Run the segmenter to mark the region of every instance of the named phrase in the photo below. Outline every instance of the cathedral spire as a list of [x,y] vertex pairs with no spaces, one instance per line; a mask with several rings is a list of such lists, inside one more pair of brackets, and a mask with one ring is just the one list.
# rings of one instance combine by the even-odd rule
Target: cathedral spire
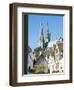
[[43,25],[41,21],[40,26],[40,35],[43,35]]
[[50,40],[50,35],[49,30],[48,23],[47,21],[46,28],[46,32],[45,41],[47,44]]
[[38,42],[39,47],[44,48],[44,40],[43,29],[43,25],[44,24],[40,23],[40,33],[39,40],[39,44]]

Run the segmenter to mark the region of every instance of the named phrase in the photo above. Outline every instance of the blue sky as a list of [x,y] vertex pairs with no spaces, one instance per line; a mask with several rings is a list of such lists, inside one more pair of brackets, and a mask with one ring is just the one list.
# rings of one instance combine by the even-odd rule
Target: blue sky
[[44,30],[43,31],[45,36],[46,29],[45,31],[46,28],[47,21],[48,23],[49,31],[51,34],[51,41],[53,41],[57,39],[55,38],[63,37],[63,16],[58,15],[54,16],[56,15],[38,15],[32,14],[30,15],[29,13],[28,18],[28,44],[32,49],[33,51],[34,49],[34,48],[38,47],[38,43],[40,32],[40,23],[44,24],[43,25]]

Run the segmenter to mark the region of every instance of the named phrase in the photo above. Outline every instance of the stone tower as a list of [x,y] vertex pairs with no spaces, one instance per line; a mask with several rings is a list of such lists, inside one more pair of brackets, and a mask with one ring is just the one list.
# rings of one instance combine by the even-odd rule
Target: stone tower
[[48,25],[48,24],[47,22],[46,29],[46,33],[45,38],[45,42],[47,45],[50,41],[50,35]]
[[44,48],[44,39],[43,30],[43,26],[41,22],[40,24],[40,31],[39,42],[38,43],[39,47]]

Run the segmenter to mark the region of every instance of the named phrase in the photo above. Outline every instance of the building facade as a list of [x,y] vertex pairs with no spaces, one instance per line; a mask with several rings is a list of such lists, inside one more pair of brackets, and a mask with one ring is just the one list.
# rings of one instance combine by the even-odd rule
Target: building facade
[[65,71],[64,70],[64,66],[63,55],[63,39],[64,38],[60,37],[56,40],[55,41],[51,41],[51,35],[49,31],[48,23],[47,22],[46,27],[45,31],[46,29],[45,38],[43,32],[44,28],[43,30],[43,26],[41,23],[40,33],[39,42],[38,43],[40,44],[38,44],[40,48],[43,48],[39,51],[41,52],[41,50],[44,56],[45,56],[46,60],[48,63],[48,72],[49,70],[51,75],[54,71],[54,73],[61,72]]
[[[58,37],[60,38],[53,40],[55,41],[51,41],[51,33],[49,31],[48,22],[46,25],[46,29],[45,27],[46,32],[44,36],[43,29],[44,31],[43,25],[41,22],[40,27],[40,33],[39,37],[38,46],[39,47],[35,48],[34,53],[33,55],[31,48],[29,48],[28,60],[29,64],[28,62],[28,69],[30,66],[31,69],[35,67],[38,67],[36,68],[35,69],[37,74],[39,72],[40,74],[40,72],[53,74],[54,73],[63,73],[64,71],[64,66],[63,51],[63,38],[62,37]],[[33,63],[35,59],[36,63]]]

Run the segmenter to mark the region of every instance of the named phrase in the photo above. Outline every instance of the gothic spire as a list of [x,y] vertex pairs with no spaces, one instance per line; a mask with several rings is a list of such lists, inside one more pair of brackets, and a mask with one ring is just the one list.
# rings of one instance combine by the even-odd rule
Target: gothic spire
[[43,29],[43,25],[44,24],[40,23],[40,31],[39,42],[39,47],[43,48],[44,46],[44,40]]
[[43,35],[43,25],[41,21],[40,26],[40,35],[44,36]]
[[45,41],[47,44],[50,40],[50,35],[49,30],[48,23],[47,21],[46,28],[46,32]]

